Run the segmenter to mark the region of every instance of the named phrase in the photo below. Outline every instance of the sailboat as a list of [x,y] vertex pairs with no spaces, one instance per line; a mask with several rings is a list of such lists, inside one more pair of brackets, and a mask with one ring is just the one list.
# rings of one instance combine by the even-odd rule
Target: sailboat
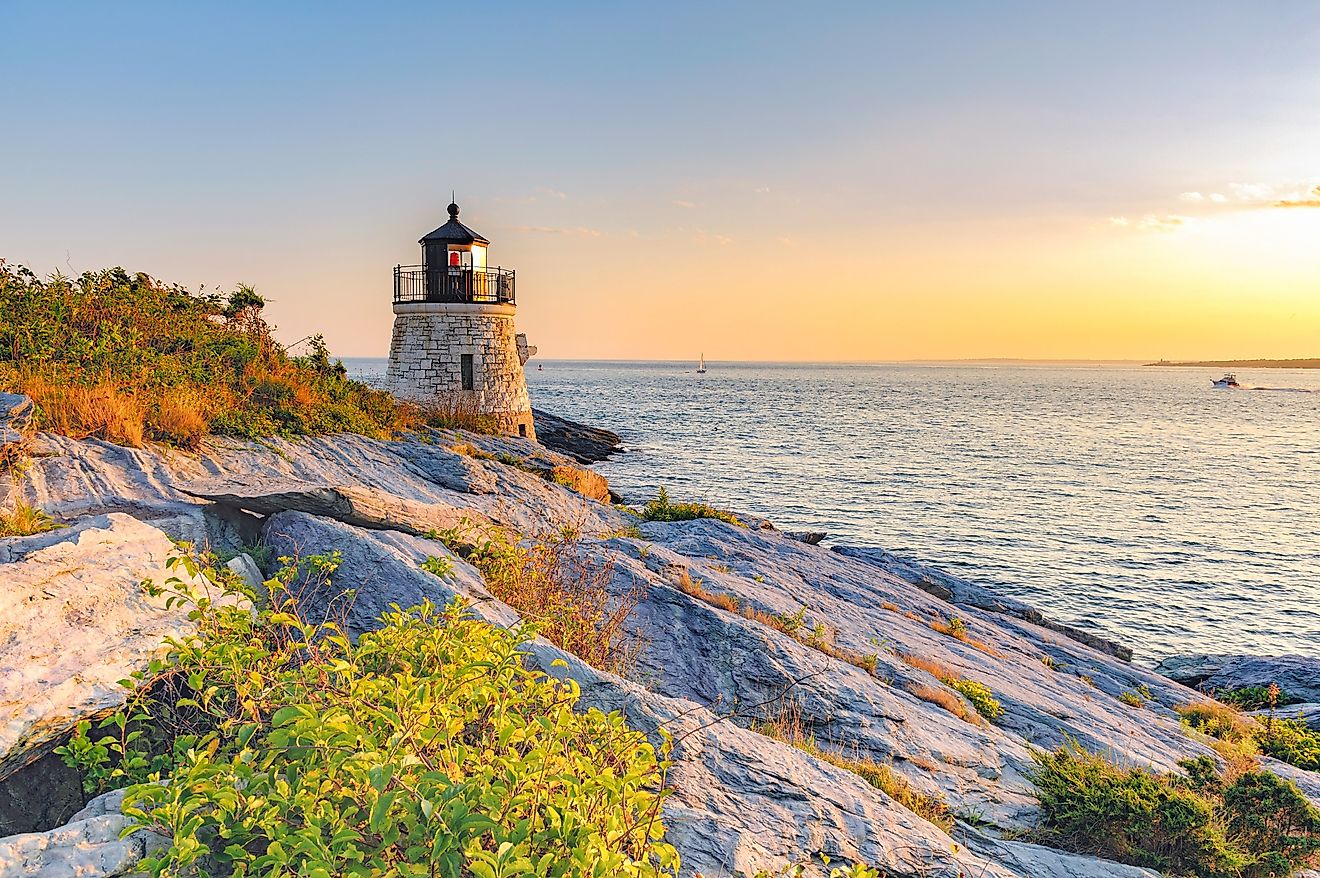
[[696,369],[697,374],[703,374],[707,371],[705,366],[704,359],[704,351],[699,358],[699,362],[697,370]]

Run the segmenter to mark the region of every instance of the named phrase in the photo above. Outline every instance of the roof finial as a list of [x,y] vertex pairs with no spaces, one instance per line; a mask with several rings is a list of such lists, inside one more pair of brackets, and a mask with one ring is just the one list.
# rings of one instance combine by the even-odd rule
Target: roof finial
[[456,202],[456,191],[451,189],[451,202],[448,206],[448,213],[451,219],[456,220],[459,214],[459,208]]

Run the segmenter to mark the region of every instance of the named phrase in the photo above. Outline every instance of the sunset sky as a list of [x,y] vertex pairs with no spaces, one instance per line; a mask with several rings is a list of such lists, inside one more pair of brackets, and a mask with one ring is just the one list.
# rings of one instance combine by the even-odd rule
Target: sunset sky
[[6,129],[0,140],[0,256],[43,272],[122,265],[196,288],[251,283],[271,300],[268,314],[287,343],[321,330],[339,356],[385,355],[389,346],[391,266],[420,261],[416,239],[441,223],[454,188],[466,223],[491,239],[490,262],[517,269],[520,326],[547,357],[869,360],[964,358],[1203,358],[1320,356],[1320,11],[1316,3],[819,3],[674,4],[48,3],[0,3],[0,88]]

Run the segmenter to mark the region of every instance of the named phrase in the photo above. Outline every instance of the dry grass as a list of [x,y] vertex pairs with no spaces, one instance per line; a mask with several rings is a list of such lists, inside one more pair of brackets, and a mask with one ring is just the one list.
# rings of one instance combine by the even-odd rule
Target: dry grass
[[964,622],[958,617],[953,617],[946,621],[937,619],[930,622],[930,627],[937,632],[958,640],[982,652],[995,657],[1002,657],[999,652],[984,642],[971,637],[969,630]]
[[18,499],[11,510],[0,509],[0,538],[22,536],[26,536],[51,530],[61,526],[43,511]]
[[1237,708],[1217,701],[1208,700],[1175,707],[1185,725],[1214,739],[1211,745],[1228,763],[1227,773],[1235,777],[1253,768],[1259,752],[1257,739],[1259,728],[1257,721]]
[[972,708],[958,696],[949,690],[930,686],[923,684],[914,684],[908,688],[908,692],[919,699],[936,705],[972,725],[983,726],[985,722],[981,715]]
[[900,608],[896,605],[889,602],[882,602],[881,607],[886,610],[891,612],[900,613]]
[[853,773],[923,819],[948,832],[953,826],[953,816],[942,798],[918,792],[908,781],[889,766],[861,756],[848,757],[822,748],[808,731],[802,718],[800,705],[792,700],[783,705],[778,712],[752,723],[751,730],[789,745],[825,762]]
[[204,412],[204,404],[199,396],[191,392],[174,390],[162,395],[152,416],[150,425],[154,436],[185,448],[196,449],[205,435],[209,434],[210,424]]
[[613,565],[611,561],[594,559],[575,532],[567,530],[552,534],[535,536],[521,542],[487,531],[479,535],[450,531],[437,535],[450,549],[478,568],[491,592],[533,625],[539,635],[597,668],[626,676],[633,670],[644,643],[636,631],[627,627],[628,620],[644,596],[644,587],[639,585],[612,595]]
[[475,391],[460,391],[421,402],[409,404],[410,418],[435,428],[462,430],[475,433],[490,434],[502,434],[500,420],[493,415],[481,412],[481,399]]
[[31,396],[38,409],[41,428],[77,439],[93,437],[121,445],[140,446],[146,434],[146,414],[137,398],[112,381],[106,379],[92,386],[58,385],[38,375],[31,375],[22,380],[17,391]]
[[564,465],[559,465],[554,467],[550,474],[550,480],[559,485],[570,489],[584,496],[602,503],[608,503],[610,499],[610,489],[606,479],[595,471]]
[[[907,690],[918,698],[942,707],[963,719],[976,725],[984,725],[983,720],[996,720],[1004,714],[1004,709],[988,687],[975,681],[962,678],[950,668],[936,661],[907,653],[899,653],[899,658],[910,666],[929,673],[945,685],[964,697],[966,701],[951,692],[916,683]],[[976,712],[968,711],[968,701]]]

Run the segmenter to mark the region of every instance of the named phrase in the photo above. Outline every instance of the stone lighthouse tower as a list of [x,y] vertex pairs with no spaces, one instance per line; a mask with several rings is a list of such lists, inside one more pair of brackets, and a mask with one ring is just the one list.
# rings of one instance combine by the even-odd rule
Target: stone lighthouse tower
[[448,205],[448,222],[421,238],[422,265],[394,267],[393,311],[395,316],[387,378],[389,388],[396,396],[423,404],[493,417],[505,433],[536,439],[515,326],[515,279],[513,270],[489,266],[487,259],[488,240],[460,222],[458,204]]

